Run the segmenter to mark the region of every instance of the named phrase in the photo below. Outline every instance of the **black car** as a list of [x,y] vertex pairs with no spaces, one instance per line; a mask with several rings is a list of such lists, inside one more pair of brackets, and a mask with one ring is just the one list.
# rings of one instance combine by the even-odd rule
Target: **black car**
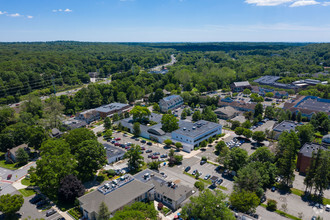
[[160,153],[159,152],[155,152],[154,155],[160,155]]
[[264,194],[261,198],[261,203],[264,203],[266,200],[266,196]]
[[167,158],[167,154],[164,154],[159,157],[163,158]]
[[219,179],[217,182],[218,185],[222,184],[223,180],[224,179]]
[[185,168],[185,172],[187,172],[192,168],[189,166]]
[[146,142],[148,143],[146,144],[151,146],[152,144],[152,142]]
[[202,165],[206,163],[206,161],[205,160],[201,160],[200,163],[200,165]]
[[145,153],[151,153],[153,151],[149,149],[145,151],[147,152]]
[[46,212],[46,217],[48,217],[56,213],[57,211],[53,209],[50,210]]
[[146,141],[145,140],[141,140],[141,143],[146,143]]
[[30,200],[30,202],[33,204],[35,204],[44,198],[43,197],[41,194],[37,194],[37,195]]
[[36,207],[39,208],[48,203],[47,202],[46,200],[42,200],[36,203]]

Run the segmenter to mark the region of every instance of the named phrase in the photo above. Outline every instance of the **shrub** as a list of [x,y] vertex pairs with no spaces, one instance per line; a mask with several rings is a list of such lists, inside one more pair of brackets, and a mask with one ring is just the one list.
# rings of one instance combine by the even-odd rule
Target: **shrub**
[[157,210],[162,210],[163,206],[164,206],[163,203],[159,202],[157,208],[159,209]]
[[203,182],[199,181],[196,181],[194,185],[195,187],[201,191],[204,190],[204,186],[205,187]]
[[275,211],[277,208],[277,201],[273,200],[268,200],[267,203],[267,209],[270,211]]
[[207,157],[206,156],[202,156],[201,160],[203,161],[207,161]]

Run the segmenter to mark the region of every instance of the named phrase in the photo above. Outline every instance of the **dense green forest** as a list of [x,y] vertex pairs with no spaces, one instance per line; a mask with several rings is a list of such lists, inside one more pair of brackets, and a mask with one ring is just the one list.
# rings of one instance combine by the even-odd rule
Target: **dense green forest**
[[[153,92],[158,88],[165,89],[173,93],[187,92],[183,96],[192,95],[197,92],[203,92],[226,88],[234,81],[249,80],[265,75],[278,75],[293,79],[302,73],[316,73],[322,71],[325,66],[330,66],[330,44],[269,43],[120,43],[44,42],[46,43],[0,43],[0,104],[7,104],[19,101],[20,97],[33,91],[38,95],[49,94],[52,90],[52,76],[57,88],[77,85],[89,82],[88,72],[99,72],[101,77],[105,77],[111,74],[113,82],[109,85],[94,85],[78,93],[70,105],[76,103],[79,109],[92,107],[112,101],[134,101],[141,98],[146,94]],[[176,55],[178,62],[173,66],[169,68],[169,73],[165,75],[149,74],[148,69],[157,65],[168,62],[172,53]],[[71,98],[62,98],[62,103],[69,103]],[[327,76],[321,76],[321,80],[328,80]],[[83,98],[86,96],[94,97],[93,99]],[[312,78],[309,74],[304,78]]]

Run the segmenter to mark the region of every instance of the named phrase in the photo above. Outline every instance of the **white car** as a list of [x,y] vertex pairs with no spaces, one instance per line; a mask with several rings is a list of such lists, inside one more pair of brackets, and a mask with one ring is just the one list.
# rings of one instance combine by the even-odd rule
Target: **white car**
[[328,204],[327,203],[325,210],[329,212],[330,212],[330,205]]

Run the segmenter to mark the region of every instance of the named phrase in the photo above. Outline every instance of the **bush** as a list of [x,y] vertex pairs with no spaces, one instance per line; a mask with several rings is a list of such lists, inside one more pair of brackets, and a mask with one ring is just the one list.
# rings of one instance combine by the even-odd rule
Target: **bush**
[[164,206],[163,203],[159,202],[157,208],[159,209],[157,210],[162,210],[163,206]]
[[206,156],[202,156],[201,161],[207,161],[207,157]]
[[277,208],[277,201],[273,200],[268,200],[267,203],[267,210],[271,211],[275,211]]
[[203,191],[205,187],[203,182],[199,181],[196,181],[194,185],[195,187],[201,191]]
[[100,130],[98,133],[97,131],[97,136],[100,137],[102,136],[102,132]]

